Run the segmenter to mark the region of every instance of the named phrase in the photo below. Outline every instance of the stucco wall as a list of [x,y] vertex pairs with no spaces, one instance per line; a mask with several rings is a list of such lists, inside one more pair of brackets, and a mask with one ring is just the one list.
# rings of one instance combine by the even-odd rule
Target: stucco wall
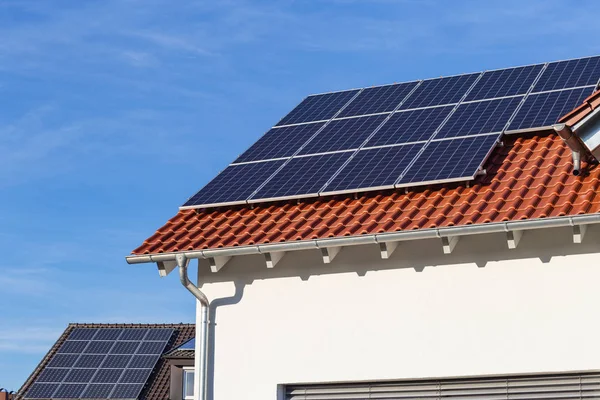
[[402,242],[389,260],[381,260],[377,246],[346,247],[331,264],[324,264],[318,251],[302,251],[287,254],[274,270],[268,270],[261,256],[247,256],[234,259],[217,274],[209,274],[207,265],[201,262],[199,268],[205,282],[203,289],[213,301],[211,316],[216,324],[213,334],[215,352],[211,367],[214,378],[214,399],[277,399],[277,384],[289,383],[369,380],[600,369],[600,311],[600,258],[599,254],[600,231],[593,226],[588,231],[583,244],[572,244],[571,229],[526,231],[517,250],[508,250],[505,237],[500,234],[463,237],[452,255],[444,255],[439,240]]

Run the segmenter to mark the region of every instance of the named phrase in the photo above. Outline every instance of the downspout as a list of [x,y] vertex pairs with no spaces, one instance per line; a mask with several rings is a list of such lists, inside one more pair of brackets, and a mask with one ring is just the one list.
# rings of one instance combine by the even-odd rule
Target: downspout
[[207,371],[208,349],[208,329],[209,327],[208,314],[210,302],[204,293],[195,285],[189,280],[188,273],[189,258],[182,254],[176,254],[176,262],[179,269],[180,280],[183,286],[194,295],[200,305],[200,324],[198,324],[198,309],[196,317],[196,336],[194,374],[194,400],[207,400]]

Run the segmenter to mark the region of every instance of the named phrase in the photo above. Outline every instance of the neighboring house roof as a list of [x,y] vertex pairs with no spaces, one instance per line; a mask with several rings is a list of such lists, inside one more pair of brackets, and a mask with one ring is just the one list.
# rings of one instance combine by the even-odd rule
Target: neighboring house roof
[[476,178],[474,182],[411,188],[408,192],[396,190],[330,197],[211,209],[181,210],[144,243],[133,251],[133,255],[143,255],[218,248],[231,248],[240,246],[371,234],[532,219],[598,213],[600,209],[600,169],[594,169],[581,176],[572,176],[571,151],[553,131],[503,137],[504,146],[496,149],[485,165],[488,174]]
[[195,345],[195,338],[193,338],[188,341],[166,353],[165,353],[163,357],[169,359],[194,359],[195,353],[194,349]]
[[[32,373],[21,388],[19,394],[24,395],[36,379],[69,336],[73,329],[80,328],[119,328],[123,329],[132,328],[172,328],[174,331],[163,353],[165,354],[184,343],[194,336],[195,332],[195,324],[99,324],[87,323],[79,324],[75,323],[69,325]],[[169,398],[170,380],[170,372],[169,365],[165,359],[161,357],[155,366],[144,387],[138,399],[141,400],[163,400]]]

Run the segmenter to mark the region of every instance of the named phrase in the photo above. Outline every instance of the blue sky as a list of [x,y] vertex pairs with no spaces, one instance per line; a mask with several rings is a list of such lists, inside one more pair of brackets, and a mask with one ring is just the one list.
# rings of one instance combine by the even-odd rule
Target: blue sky
[[0,386],[16,390],[69,322],[192,322],[194,301],[173,276],[161,280],[152,265],[127,266],[123,258],[177,211],[177,207],[238,155],[307,94],[598,54],[600,1],[523,0],[482,1],[478,0],[308,0],[246,1],[88,0],[84,1],[0,0],[0,314]]

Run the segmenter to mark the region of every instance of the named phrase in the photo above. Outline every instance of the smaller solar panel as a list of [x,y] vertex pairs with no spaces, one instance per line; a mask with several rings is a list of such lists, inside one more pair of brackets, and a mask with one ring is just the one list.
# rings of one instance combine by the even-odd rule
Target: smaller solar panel
[[375,130],[385,119],[387,115],[375,115],[373,116],[359,117],[332,121],[317,135],[312,140],[306,144],[299,154],[303,155],[351,149],[357,149]]
[[69,372],[69,369],[61,368],[54,368],[46,367],[40,374],[37,378],[35,382],[47,383],[49,382],[54,383],[58,383],[63,381],[63,380]]
[[146,341],[168,341],[171,337],[174,331],[173,329],[165,328],[154,328],[150,329],[146,337],[145,338]]
[[195,350],[195,338],[193,338],[188,341],[184,343],[177,348],[179,350]]
[[116,342],[108,341],[91,341],[90,343],[85,350],[84,353],[89,354],[108,354],[115,343]]
[[110,394],[116,385],[112,384],[90,384],[83,393],[82,397],[88,399],[107,399]]
[[494,100],[488,100],[471,103],[464,103],[460,105],[436,135],[436,139],[480,134],[485,133],[502,132],[505,126],[524,97],[519,96]]
[[90,382],[96,371],[95,369],[86,369],[76,368],[70,370],[68,374],[64,380],[64,382],[77,383],[85,383]]
[[411,167],[397,183],[397,185],[404,185],[410,183],[419,183],[462,179],[472,179],[475,175],[479,166],[483,163],[487,155],[495,145],[499,135],[476,136],[451,140],[431,141]]
[[393,111],[419,82],[409,82],[407,83],[397,84],[374,87],[364,89],[338,116],[343,117],[372,114]]
[[571,88],[590,85],[596,85],[600,77],[600,57],[584,58],[550,63],[545,70],[534,88],[534,92],[539,92],[560,89]]
[[408,109],[458,103],[457,102],[462,98],[481,73],[463,75],[426,80],[415,90],[402,105],[399,109]]
[[105,359],[100,368],[126,368],[132,358],[132,355],[117,355],[109,354]]
[[48,363],[48,367],[71,367],[75,364],[78,359],[79,355],[77,354],[55,354],[52,358],[50,362]]
[[137,350],[137,354],[162,354],[163,351],[166,345],[166,342],[142,342],[138,349]]
[[281,160],[229,166],[197,193],[186,202],[183,206],[188,206],[212,204],[244,201],[285,162]]
[[534,65],[491,71],[486,71],[464,100],[467,101],[496,98],[500,97],[526,94],[529,89],[543,68],[543,64]]
[[25,395],[25,398],[34,399],[48,399],[53,397],[53,394],[60,385],[57,383],[33,383]]
[[139,346],[141,344],[138,342],[116,342],[110,351],[111,354],[134,354]]
[[582,103],[584,99],[592,93],[593,88],[580,88],[578,89],[568,90],[535,94],[529,95],[509,126],[507,130],[516,130],[534,128],[548,127],[556,123],[559,118]]
[[119,383],[145,383],[147,380],[152,370],[147,368],[148,369],[127,369],[120,378]]
[[315,121],[320,121],[327,120],[333,117],[359,90],[349,90],[347,91],[308,96],[278,123],[277,126]]
[[102,363],[104,361],[105,355],[97,354],[82,354],[79,358],[75,364],[75,367],[92,368],[98,368]]
[[123,369],[99,369],[97,373],[91,382],[96,383],[118,383],[119,379],[125,370]]
[[379,146],[422,141],[428,140],[452,110],[453,106],[440,107],[407,111],[394,113],[388,121],[370,138],[365,147]]
[[109,398],[130,399],[136,399],[143,388],[144,384],[117,384],[113,392]]
[[153,368],[157,361],[160,356],[158,355],[134,355],[128,367],[131,368]]
[[86,384],[79,383],[71,384],[63,383],[57,389],[52,396],[52,398],[58,398],[75,399],[80,398],[82,394],[86,387]]
[[76,341],[66,340],[57,352],[58,353],[70,353],[77,354],[81,353],[85,349],[89,342],[87,341]]
[[298,196],[316,194],[328,180],[342,165],[352,154],[352,152],[344,152],[313,156],[294,158],[265,185],[254,197],[259,199],[272,198],[281,198],[289,196]]
[[148,332],[148,329],[126,329],[119,338],[120,341],[141,341],[145,337]]
[[97,334],[94,338],[94,340],[117,340],[123,331],[123,329],[117,328],[102,328],[104,329],[99,329],[99,330]]
[[313,136],[325,123],[313,123],[283,127],[272,128],[246,151],[236,159],[234,163],[238,163],[285,157],[289,157],[295,154],[297,150]]
[[354,157],[325,188],[323,192],[335,192],[349,190],[392,187],[394,183],[415,156],[423,144],[414,144],[399,146],[378,148],[358,151]]
[[97,331],[97,329],[87,328],[76,328],[71,331],[71,332],[68,338],[70,340],[90,340],[93,338]]

